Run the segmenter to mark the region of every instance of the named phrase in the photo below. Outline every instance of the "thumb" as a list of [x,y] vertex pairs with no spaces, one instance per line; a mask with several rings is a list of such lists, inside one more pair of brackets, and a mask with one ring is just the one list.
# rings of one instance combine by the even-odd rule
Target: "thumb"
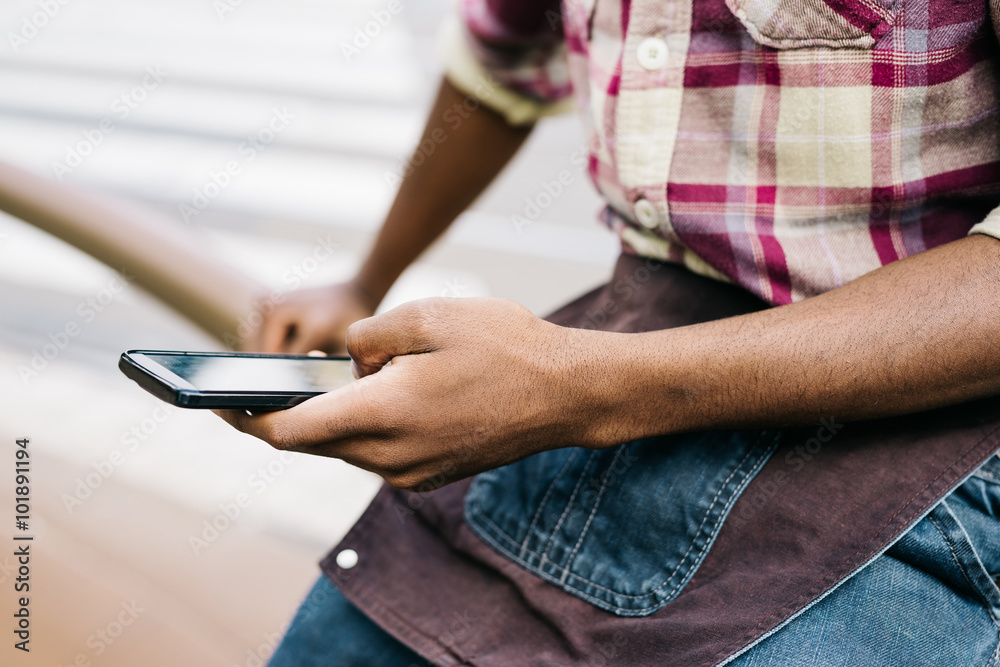
[[396,356],[424,353],[439,349],[443,341],[442,313],[438,299],[424,299],[404,304],[382,314],[355,322],[347,330],[346,347],[354,362],[357,376],[363,377],[376,372]]

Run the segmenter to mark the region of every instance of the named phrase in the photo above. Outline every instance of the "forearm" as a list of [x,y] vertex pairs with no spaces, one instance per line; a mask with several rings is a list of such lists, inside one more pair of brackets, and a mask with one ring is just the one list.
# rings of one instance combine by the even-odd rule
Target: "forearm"
[[421,145],[435,147],[433,151],[417,149],[423,162],[407,170],[393,204],[370,252],[355,279],[355,284],[375,303],[381,300],[398,276],[443,233],[459,214],[471,204],[508,162],[530,133],[531,127],[511,127],[500,115],[480,105],[443,80],[423,133]]
[[1000,393],[1000,241],[975,235],[881,268],[842,287],[800,303],[695,326],[636,335],[583,332],[579,344],[589,351],[577,381],[590,389],[594,419],[589,441],[595,446],[605,446],[655,434],[704,429],[760,426],[773,427],[813,423],[824,417],[847,421],[903,414]]

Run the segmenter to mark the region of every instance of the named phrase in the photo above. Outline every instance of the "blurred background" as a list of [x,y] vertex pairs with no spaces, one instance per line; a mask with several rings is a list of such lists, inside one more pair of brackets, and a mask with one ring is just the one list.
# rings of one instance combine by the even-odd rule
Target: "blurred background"
[[[0,527],[0,610],[9,625],[14,606],[14,439],[29,437],[32,467],[31,653],[16,652],[8,630],[0,650],[2,665],[259,665],[265,663],[297,605],[318,573],[317,562],[356,520],[379,485],[379,479],[333,460],[278,453],[199,411],[169,411],[119,373],[116,359],[125,348],[221,349],[219,343],[93,258],[25,223],[0,213]],[[289,289],[294,275],[306,287],[352,275],[390,203],[397,176],[417,139],[441,71],[435,35],[452,9],[450,0],[400,0],[403,10],[359,48],[356,36],[388,0],[5,0],[0,7],[0,159],[61,183],[139,202],[157,209],[222,261],[277,289]],[[605,280],[617,253],[615,240],[595,220],[599,200],[570,157],[584,142],[575,116],[545,120],[500,180],[394,288],[382,309],[422,296],[500,296],[521,302],[540,315]],[[31,374],[32,359],[71,323],[80,333]],[[213,176],[235,159],[241,170],[224,187],[212,188]],[[571,184],[555,198],[542,195],[563,170],[571,170]],[[539,207],[529,226],[513,222],[533,203]],[[316,248],[334,249],[315,262]],[[251,160],[248,138],[259,137]],[[236,513],[236,498],[250,499]]]

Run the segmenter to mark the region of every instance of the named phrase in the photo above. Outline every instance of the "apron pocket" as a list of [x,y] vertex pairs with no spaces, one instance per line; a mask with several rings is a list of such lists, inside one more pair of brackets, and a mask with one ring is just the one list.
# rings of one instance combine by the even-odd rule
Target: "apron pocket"
[[467,525],[494,549],[538,576],[599,607],[624,616],[648,616],[678,596],[705,557],[734,502],[778,446],[779,433],[768,431],[726,431],[685,434],[640,440],[606,450],[571,448],[546,452],[478,476],[466,496],[465,513]]

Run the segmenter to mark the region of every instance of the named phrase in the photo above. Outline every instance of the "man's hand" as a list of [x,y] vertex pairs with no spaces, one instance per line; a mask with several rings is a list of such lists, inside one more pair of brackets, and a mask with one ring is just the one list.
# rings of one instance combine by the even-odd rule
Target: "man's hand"
[[237,428],[279,448],[338,458],[383,476],[390,484],[401,488],[436,487],[488,469],[510,463],[542,450],[585,442],[586,397],[568,387],[586,356],[574,343],[582,332],[543,322],[518,304],[498,299],[435,299],[409,303],[378,316],[355,323],[347,332],[347,346],[361,379],[346,388],[311,399],[289,410],[250,416],[238,410],[218,413]]
[[495,299],[436,299],[410,304],[351,326],[346,341],[362,378],[359,382],[286,411],[253,417],[234,412],[224,415],[232,424],[277,446],[340,458],[382,475],[394,485],[412,488],[430,480],[436,486],[549,449],[573,445],[600,448],[656,435],[706,429],[785,426],[818,423],[822,417],[855,420],[904,414],[1000,394],[1000,272],[1000,241],[980,236],[960,239],[877,269],[839,288],[794,304],[701,324],[636,335],[562,328],[543,322],[515,304]]
[[242,349],[257,352],[302,354],[314,350],[319,350],[329,353],[342,353],[345,349],[345,338],[348,327],[354,322],[374,314],[376,303],[353,283],[349,282],[295,291],[288,294],[283,301],[268,312],[263,322],[245,342]]

